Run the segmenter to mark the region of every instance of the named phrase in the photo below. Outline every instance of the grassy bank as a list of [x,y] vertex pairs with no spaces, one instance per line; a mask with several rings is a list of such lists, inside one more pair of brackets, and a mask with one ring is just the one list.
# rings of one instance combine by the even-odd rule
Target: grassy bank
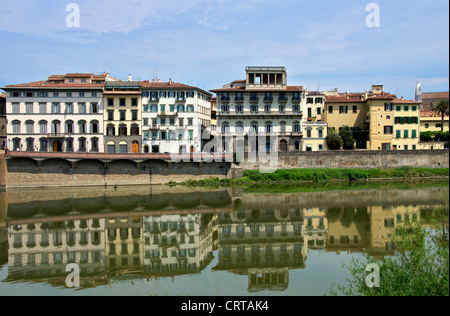
[[449,177],[449,168],[426,168],[400,167],[402,168],[384,169],[280,169],[273,173],[262,173],[258,170],[245,170],[241,179],[224,179],[220,180],[216,178],[185,182],[180,184],[187,185],[227,185],[240,184],[263,183],[324,183],[334,181],[347,182],[351,182],[375,180],[399,180],[418,179],[441,178]]

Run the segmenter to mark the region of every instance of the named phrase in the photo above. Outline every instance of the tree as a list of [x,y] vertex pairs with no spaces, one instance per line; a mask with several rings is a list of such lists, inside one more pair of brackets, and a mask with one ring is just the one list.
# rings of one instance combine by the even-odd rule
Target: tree
[[442,133],[444,130],[444,121],[445,115],[449,110],[449,101],[447,100],[440,100],[436,107],[435,106],[434,112],[439,115],[441,115],[441,123],[442,121],[441,128]]
[[340,129],[339,134],[341,136],[343,143],[343,148],[347,150],[353,150],[355,147],[355,139],[354,139],[352,130],[349,126],[345,126]]
[[341,149],[343,145],[343,141],[341,137],[334,131],[330,131],[328,134],[326,139],[328,147],[331,150],[339,150]]

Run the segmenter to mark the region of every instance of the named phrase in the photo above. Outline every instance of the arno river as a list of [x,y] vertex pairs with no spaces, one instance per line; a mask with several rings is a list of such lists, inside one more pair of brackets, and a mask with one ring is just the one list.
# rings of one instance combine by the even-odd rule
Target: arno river
[[[293,296],[329,294],[332,281],[343,285],[350,274],[342,265],[350,263],[353,258],[363,259],[362,251],[368,249],[377,254],[392,251],[392,235],[395,228],[409,218],[420,221],[423,225],[430,225],[434,208],[449,209],[449,181],[424,183],[381,183],[357,185],[283,186],[240,188],[195,188],[158,186],[148,187],[11,190],[0,194],[0,295],[101,295],[218,296],[278,295]],[[66,281],[72,270],[65,270],[71,265],[79,268],[79,288]]]

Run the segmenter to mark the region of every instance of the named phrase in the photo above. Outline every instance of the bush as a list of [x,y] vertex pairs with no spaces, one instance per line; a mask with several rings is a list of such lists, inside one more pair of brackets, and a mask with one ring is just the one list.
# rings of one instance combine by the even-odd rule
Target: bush
[[326,138],[326,141],[329,149],[332,150],[339,150],[343,147],[344,143],[341,136],[339,136],[336,132],[332,131],[330,132],[329,132]]
[[[436,220],[433,230],[423,228],[417,223],[413,221],[407,222],[402,226],[397,227],[393,240],[396,251],[392,256],[385,254],[379,259],[369,254],[365,255],[367,262],[362,262],[354,259],[348,267],[353,279],[348,279],[349,288],[333,283],[330,293],[334,295],[342,294],[349,296],[449,296],[449,235],[448,226],[444,226],[445,211],[438,211],[439,224]],[[369,287],[366,282],[369,273],[365,271],[368,264],[376,264],[379,268],[379,287]]]
[[348,150],[353,150],[355,147],[355,138],[354,140],[352,129],[348,126],[343,126],[345,127],[341,128],[339,134],[342,139],[343,143],[343,149]]

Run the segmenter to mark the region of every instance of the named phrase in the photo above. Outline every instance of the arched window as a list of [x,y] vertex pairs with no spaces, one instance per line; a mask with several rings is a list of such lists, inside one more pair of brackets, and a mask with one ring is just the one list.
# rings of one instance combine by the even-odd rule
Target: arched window
[[74,134],[75,130],[74,132],[74,122],[71,120],[69,120],[65,122],[65,133],[68,134]]
[[90,122],[90,131],[92,134],[96,134],[100,133],[99,126],[99,122],[96,120],[94,120]]
[[29,120],[25,122],[26,128],[26,133],[29,134],[34,134],[34,121],[30,120]]

